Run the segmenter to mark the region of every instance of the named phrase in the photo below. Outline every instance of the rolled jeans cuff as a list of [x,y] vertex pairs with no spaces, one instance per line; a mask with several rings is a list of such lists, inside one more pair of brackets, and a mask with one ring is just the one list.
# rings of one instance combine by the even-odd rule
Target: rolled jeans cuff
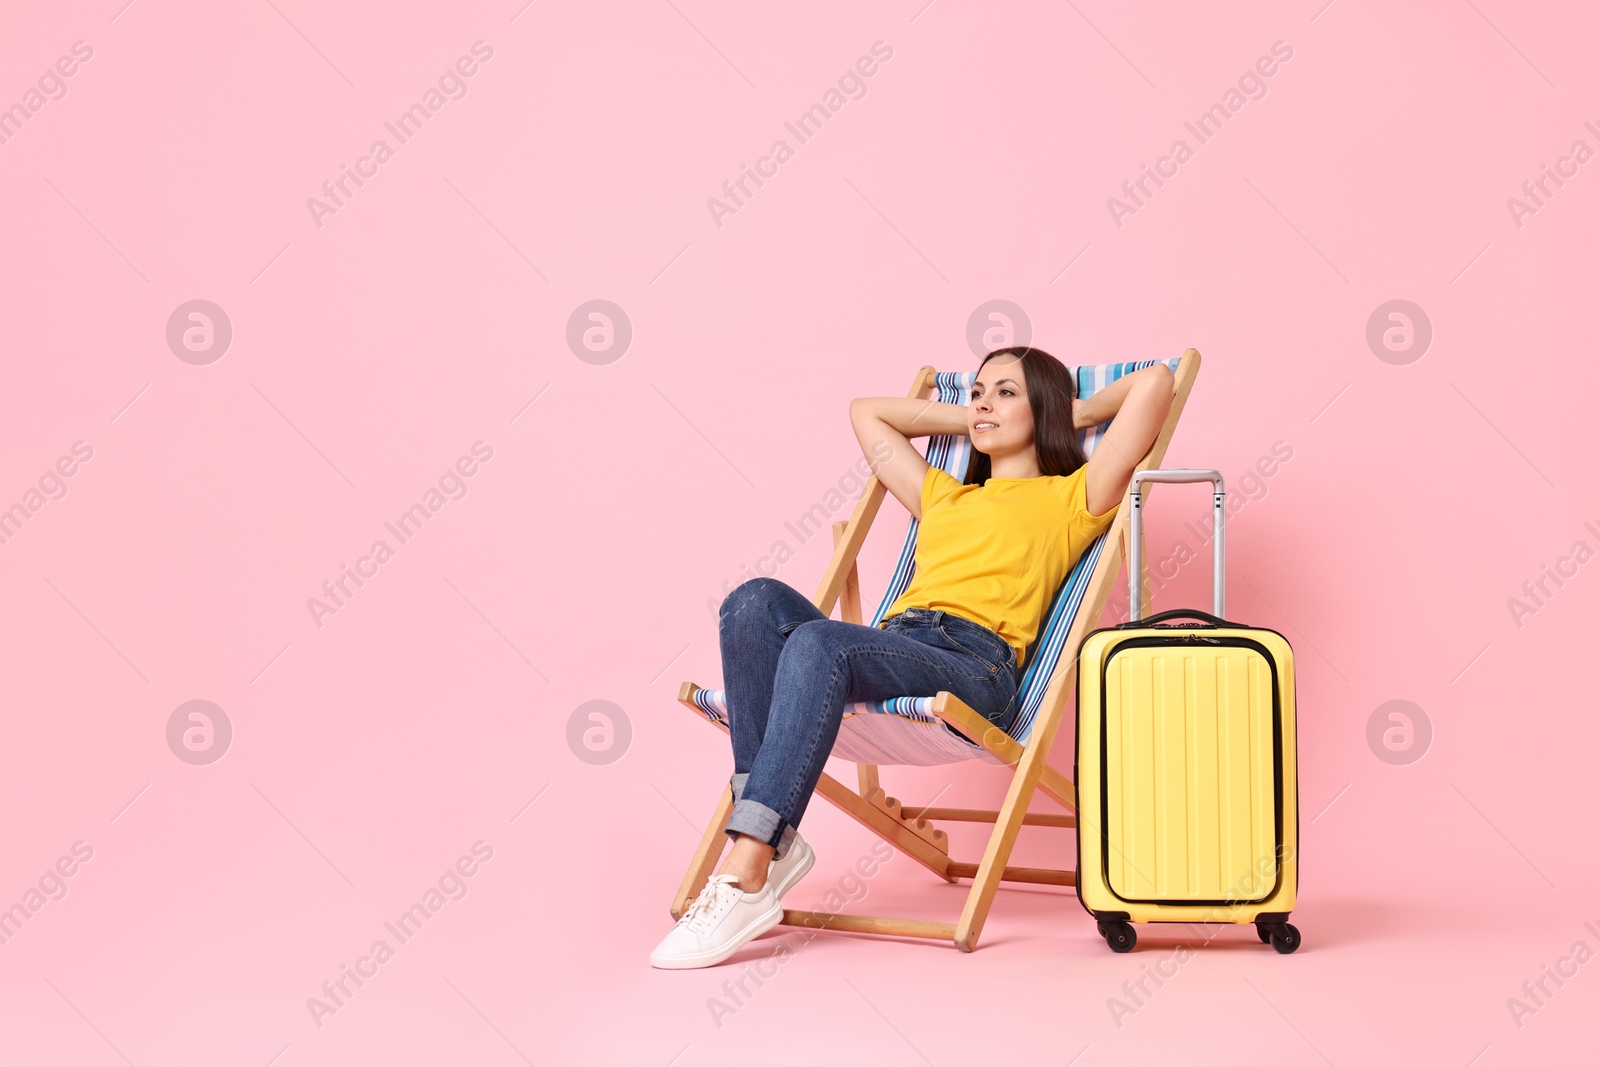
[[791,845],[796,832],[776,811],[756,801],[744,801],[743,793],[749,774],[745,772],[730,776],[730,785],[736,802],[726,828],[728,834],[743,833],[756,838],[774,847],[774,860],[783,858]]

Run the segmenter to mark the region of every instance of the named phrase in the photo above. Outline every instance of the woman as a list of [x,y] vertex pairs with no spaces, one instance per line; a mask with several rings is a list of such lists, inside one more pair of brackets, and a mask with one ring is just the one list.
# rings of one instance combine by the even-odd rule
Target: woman
[[[1112,523],[1137,461],[1146,454],[1166,420],[1174,395],[1171,371],[1161,363],[1124,376],[1083,402],[1068,368],[1038,348],[1016,347],[990,352],[980,364],[969,407],[907,398],[853,399],[850,418],[866,455],[890,454],[874,473],[920,523],[914,579],[877,628],[827,618],[802,594],[774,578],[754,578],[731,591],[720,607],[720,636],[735,772],[730,780],[736,800],[726,831],[734,840],[729,856],[650,957],[654,967],[685,968],[715,965],[781,921],[781,895],[810,869],[815,855],[795,831],[834,744],[847,703],[949,691],[1001,729],[1009,730],[1019,710],[1016,701],[1023,656],[1042,622],[1049,598],[1089,544]],[[969,434],[973,447],[964,483],[926,462],[908,437],[958,433]],[[1111,422],[1087,462],[1074,430]]]

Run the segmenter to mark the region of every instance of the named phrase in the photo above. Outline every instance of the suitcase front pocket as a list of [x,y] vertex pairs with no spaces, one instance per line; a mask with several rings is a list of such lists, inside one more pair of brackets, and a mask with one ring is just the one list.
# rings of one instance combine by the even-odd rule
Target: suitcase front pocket
[[1101,768],[1104,821],[1102,858],[1106,884],[1115,895],[1128,902],[1227,905],[1265,900],[1278,884],[1282,785],[1276,671],[1269,652],[1250,639],[1207,636],[1203,642],[1187,643],[1176,637],[1132,638],[1110,652],[1103,677]]

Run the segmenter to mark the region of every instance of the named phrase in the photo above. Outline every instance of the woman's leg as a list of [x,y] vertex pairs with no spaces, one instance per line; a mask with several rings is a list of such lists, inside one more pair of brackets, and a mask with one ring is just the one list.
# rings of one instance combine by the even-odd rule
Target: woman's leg
[[[729,783],[737,801],[741,796],[767,730],[779,660],[789,634],[802,623],[826,618],[807,597],[776,578],[759,577],[744,582],[725,597],[719,609],[719,633],[734,771]],[[766,842],[751,842],[741,847],[736,837],[734,850],[724,868],[739,873],[744,884],[763,881],[772,852]],[[792,827],[787,829],[778,843],[780,854],[785,853],[794,833]]]
[[[954,641],[942,626],[943,612],[915,610],[898,617],[887,630],[829,619],[813,619],[791,629],[781,648],[760,741],[726,831],[731,835],[743,835],[777,846],[800,822],[836,738],[846,703],[897,696],[929,696],[948,690],[992,721],[1009,722],[1014,715],[1016,676],[1008,658],[992,656],[987,661],[973,652],[970,636]],[[748,861],[753,842],[743,854]]]

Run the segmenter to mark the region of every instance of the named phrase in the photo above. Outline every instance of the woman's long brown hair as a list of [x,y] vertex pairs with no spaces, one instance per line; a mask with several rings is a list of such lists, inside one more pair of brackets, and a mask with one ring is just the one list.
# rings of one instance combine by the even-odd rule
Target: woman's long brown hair
[[[1088,461],[1074,426],[1072,403],[1078,394],[1074,374],[1057,359],[1041,349],[1028,346],[1014,346],[991,351],[980,362],[979,370],[993,358],[1007,356],[1019,358],[1024,369],[1025,387],[1033,414],[1036,452],[1041,473],[1046,476],[1070,475]],[[983,485],[991,475],[991,458],[974,447],[971,452],[964,484]]]

